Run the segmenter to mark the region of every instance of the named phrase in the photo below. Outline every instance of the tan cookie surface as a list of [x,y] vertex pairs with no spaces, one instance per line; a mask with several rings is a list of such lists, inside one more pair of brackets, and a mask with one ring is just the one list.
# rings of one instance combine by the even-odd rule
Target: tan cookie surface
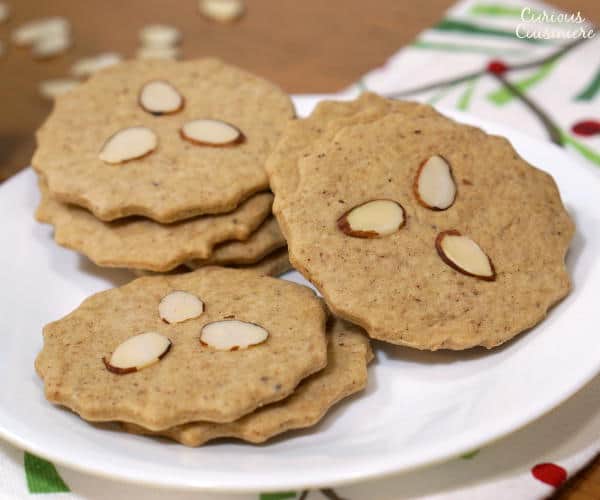
[[367,382],[367,363],[373,358],[367,337],[361,329],[344,321],[335,319],[329,328],[328,363],[326,368],[302,382],[291,396],[284,400],[260,409],[234,422],[223,424],[200,422],[191,423],[154,433],[136,425],[123,424],[128,432],[165,436],[188,446],[199,446],[210,440],[222,437],[232,437],[255,443],[261,443],[274,436],[289,430],[308,427],[316,424],[325,415],[329,408],[342,399],[363,389]]
[[245,265],[257,263],[269,254],[285,246],[285,240],[274,217],[270,217],[260,225],[248,238],[242,241],[228,241],[214,248],[212,254],[207,259],[201,260],[197,259],[187,263],[193,269],[207,265]]
[[37,220],[54,225],[54,239],[61,245],[84,254],[99,266],[120,267],[156,271],[168,271],[193,258],[205,258],[210,256],[214,246],[224,241],[248,238],[252,233],[270,214],[273,195],[267,192],[256,194],[241,204],[235,211],[225,214],[200,216],[170,224],[161,224],[142,217],[134,217],[112,222],[102,222],[86,210],[77,206],[60,203],[51,197],[43,181],[40,181],[41,201],[36,213]]
[[258,262],[253,264],[238,266],[235,268],[242,269],[252,270],[261,274],[271,276],[278,276],[294,269],[290,263],[287,248],[283,248],[271,253]]
[[[275,213],[287,240],[291,263],[319,289],[334,313],[365,328],[371,337],[422,349],[462,349],[479,345],[493,348],[541,321],[550,307],[568,293],[570,286],[564,260],[574,229],[552,177],[521,160],[507,140],[452,121],[421,104],[398,102],[366,119],[335,127],[335,122],[306,150],[296,150],[294,171],[291,152],[285,165],[294,173],[271,166],[269,170],[275,194]],[[349,236],[338,228],[338,219],[351,208],[375,199],[396,200],[405,210],[405,225],[388,236],[368,239]],[[473,239],[491,260],[496,271],[496,281],[485,281],[460,273],[443,261],[436,249],[436,237],[445,230],[457,230]],[[443,212],[426,208],[417,201],[412,187],[422,162],[433,155],[442,155],[450,163],[457,188],[455,203]],[[290,141],[285,134],[280,144]]]
[[[289,271],[293,270],[288,255],[287,248],[281,248],[265,256],[259,261],[252,264],[242,265],[230,265],[224,266],[229,268],[253,271],[263,275],[276,277]],[[192,268],[189,261],[188,263],[173,270],[169,273],[183,273],[203,267]],[[130,270],[137,276],[150,276],[160,274],[155,272],[136,269]]]
[[[293,283],[259,275],[254,272],[212,267],[181,275],[142,277],[124,286],[93,295],[70,314],[44,327],[44,346],[36,361],[36,370],[43,380],[47,400],[68,407],[89,421],[121,421],[135,423],[149,429],[160,430],[193,421],[229,422],[238,419],[260,406],[288,397],[301,380],[324,367],[327,360],[325,313],[321,302],[310,289]],[[150,330],[170,338],[171,348],[161,360],[136,372],[122,375],[110,372],[103,363],[127,339]],[[266,341],[244,349],[225,351],[199,343],[206,324],[233,319],[257,325],[269,332]],[[180,323],[166,324],[159,316],[158,308],[163,298],[175,290],[191,293],[203,301],[205,310],[199,317]]]
[[[273,191],[282,194],[295,190],[299,178],[296,165],[298,159],[309,152],[312,144],[319,139],[323,139],[336,131],[340,127],[350,124],[364,117],[377,116],[382,109],[388,109],[390,102],[370,93],[364,93],[357,99],[353,101],[323,101],[318,104],[312,114],[307,118],[290,121],[276,146],[269,157],[265,167],[269,176],[269,181]],[[275,203],[274,212],[278,209]]]
[[[215,59],[201,59],[186,62],[164,61],[134,61],[114,66],[96,74],[72,92],[57,99],[54,111],[37,133],[38,147],[32,161],[33,167],[47,178],[50,193],[59,200],[86,207],[100,219],[111,220],[130,215],[142,215],[161,222],[171,222],[196,215],[231,211],[251,195],[269,187],[263,165],[287,121],[294,116],[293,106],[288,96],[271,83]],[[99,154],[106,140],[121,129],[136,126],[148,127],[157,135],[158,145],[153,152],[141,158],[114,165],[101,161]],[[244,142],[226,147],[199,146],[182,139],[180,131],[184,124],[195,119],[217,119],[230,123],[243,132]],[[154,117],[138,104],[138,96],[144,84],[155,79],[168,81],[185,98],[184,108],[177,112]]]

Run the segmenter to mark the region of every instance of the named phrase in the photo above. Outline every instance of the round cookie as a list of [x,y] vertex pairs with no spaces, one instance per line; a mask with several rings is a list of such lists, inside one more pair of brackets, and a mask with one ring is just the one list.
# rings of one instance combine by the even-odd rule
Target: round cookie
[[170,438],[188,446],[199,446],[215,438],[231,437],[254,443],[261,443],[274,436],[290,430],[313,426],[320,421],[329,409],[339,401],[365,388],[367,381],[367,365],[373,356],[368,340],[361,329],[342,320],[334,319],[329,327],[328,363],[325,369],[313,375],[301,383],[293,394],[284,400],[264,407],[234,422],[222,424],[203,422],[194,422],[162,431],[153,432],[133,424],[122,424],[125,430],[138,434],[156,435]]
[[[363,326],[371,337],[421,349],[462,349],[476,346],[495,347],[536,324],[546,316],[549,308],[568,293],[570,286],[564,260],[574,229],[552,177],[523,161],[506,140],[457,123],[418,103],[396,102],[388,109],[382,108],[377,119],[360,120],[335,127],[335,122],[307,148],[291,152],[286,164],[294,173],[271,166],[269,171],[275,194],[275,213],[288,243],[291,264],[319,289],[334,314]],[[372,200],[391,200],[401,205],[403,219],[390,234],[366,238],[368,231],[346,233],[348,212]],[[451,207],[442,210],[425,207],[416,189],[425,162],[439,154],[450,167],[450,177],[457,190]],[[446,231],[458,231],[477,245],[470,249],[491,261],[491,274],[484,280],[459,271],[439,244]],[[290,140],[285,133],[280,144]]]
[[281,248],[285,247],[286,243],[284,238],[274,217],[270,217],[246,239],[241,241],[227,241],[214,248],[210,256],[206,259],[201,260],[197,259],[185,263],[192,269],[208,265],[248,265],[256,263],[268,255]]
[[[36,361],[36,370],[44,382],[46,396],[49,401],[69,408],[90,421],[121,421],[135,423],[151,430],[161,430],[192,421],[231,422],[261,406],[288,397],[302,379],[323,368],[327,363],[326,330],[326,314],[321,302],[310,289],[293,283],[259,275],[255,272],[213,267],[208,267],[191,273],[139,278],[124,286],[93,295],[70,314],[44,327],[44,346]],[[173,317],[190,310],[189,300],[173,304],[171,292],[187,292],[203,302],[200,315],[183,322],[174,322]],[[145,332],[154,332],[171,341],[170,349],[155,352],[156,338],[143,349],[125,344]],[[139,369],[127,374],[113,373],[129,366],[123,363],[124,351]],[[252,335],[256,344],[244,349],[242,343]],[[148,353],[153,354],[153,363],[146,367]],[[256,330],[268,333],[257,341]],[[223,345],[235,339],[237,344]]]
[[236,268],[241,269],[251,270],[260,274],[271,276],[279,276],[294,269],[290,263],[287,248],[283,248],[275,251],[265,257],[261,260],[253,264],[235,266]]
[[[298,182],[297,161],[316,140],[327,137],[341,127],[352,123],[356,120],[378,117],[381,112],[388,109],[394,103],[367,91],[354,101],[321,101],[316,107],[309,117],[288,122],[287,126],[279,141],[269,157],[265,166],[268,174],[272,191],[282,194],[295,190]],[[276,213],[277,206],[275,202],[273,209]]]
[[[281,248],[267,255],[257,262],[251,264],[241,265],[229,265],[223,266],[229,268],[254,271],[259,274],[276,277],[294,269],[289,261],[287,248]],[[184,265],[178,267],[168,272],[168,274],[179,274],[189,272],[202,267],[193,268],[189,262]],[[135,276],[151,276],[165,273],[135,269],[130,269]]]
[[[131,215],[142,215],[163,223],[176,221],[197,215],[229,212],[253,194],[269,187],[263,164],[285,125],[294,115],[293,105],[286,94],[269,82],[215,59],[201,59],[186,62],[166,61],[133,61],[113,66],[96,74],[73,91],[56,99],[54,111],[37,133],[38,146],[32,161],[34,168],[45,176],[51,193],[57,200],[85,207],[97,217],[107,221]],[[115,155],[100,155],[107,141],[122,129],[145,127],[154,133],[158,145],[145,156],[117,164],[108,163]],[[201,119],[220,120],[232,125],[242,133],[239,140],[220,148],[182,137],[184,124]],[[140,93],[145,84],[156,80],[165,81],[181,96],[183,106],[175,111],[156,115],[143,108],[140,102]],[[147,129],[145,134],[139,141],[149,141]],[[122,153],[122,143],[115,150]],[[140,155],[149,149],[137,150]],[[195,135],[199,128],[192,128]]]
[[128,268],[164,272],[171,270],[192,258],[209,258],[214,246],[224,241],[248,238],[253,232],[270,214],[273,195],[267,192],[256,194],[245,201],[234,211],[226,214],[200,216],[166,225],[144,218],[134,217],[112,222],[103,222],[81,207],[60,203],[51,197],[44,182],[40,180],[41,201],[36,212],[36,219],[54,225],[54,238],[58,244],[82,253],[99,266]]

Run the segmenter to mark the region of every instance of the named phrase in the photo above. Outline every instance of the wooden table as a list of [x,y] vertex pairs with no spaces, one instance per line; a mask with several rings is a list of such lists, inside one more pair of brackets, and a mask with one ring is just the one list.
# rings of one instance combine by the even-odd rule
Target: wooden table
[[[100,2],[65,0],[42,2],[31,0],[6,0],[14,9],[8,22],[0,25],[0,40],[6,41],[14,28],[26,20],[51,15],[66,16],[74,27],[74,47],[63,56],[46,62],[34,62],[26,49],[17,49],[7,44],[8,51],[0,60],[1,75],[0,82],[0,181],[29,163],[34,146],[33,133],[51,109],[51,103],[39,97],[37,83],[44,79],[66,76],[72,63],[82,57],[105,51],[115,51],[132,58],[138,45],[138,32],[145,24],[162,23],[176,25],[183,33],[183,58],[218,56],[272,80],[291,93],[332,92],[347,86],[370,69],[382,64],[396,50],[412,40],[417,33],[439,20],[454,0],[426,0],[418,2],[395,0],[247,0],[247,13],[239,22],[229,25],[208,22],[198,14],[195,0],[179,0],[175,2],[156,0],[104,0]],[[584,477],[573,482],[561,495],[566,498],[588,500],[600,498],[600,463],[587,470]],[[571,12],[580,10],[585,17],[600,25],[600,0],[554,0],[555,5]]]

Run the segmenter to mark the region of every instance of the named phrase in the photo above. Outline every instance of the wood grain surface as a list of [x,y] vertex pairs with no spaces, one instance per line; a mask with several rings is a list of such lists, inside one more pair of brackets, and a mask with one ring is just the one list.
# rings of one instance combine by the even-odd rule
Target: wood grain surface
[[[105,0],[101,2],[66,0],[5,0],[12,8],[11,18],[0,26],[0,40],[5,43],[6,52],[0,59],[0,101],[2,105],[0,116],[0,180],[5,179],[29,163],[34,145],[33,133],[51,109],[51,103],[38,95],[38,85],[41,80],[66,76],[73,62],[82,57],[105,51],[115,51],[132,58],[138,46],[138,32],[145,24],[160,23],[175,25],[183,32],[183,58],[217,56],[272,80],[291,93],[320,93],[336,91],[352,83],[368,70],[380,65],[399,48],[408,43],[421,31],[440,19],[454,0],[423,0],[419,2],[390,0],[247,0],[247,14],[234,24],[211,23],[198,14],[196,0],[178,0],[171,2],[156,0]],[[8,41],[11,31],[24,21],[50,15],[66,16],[73,25],[74,45],[65,55],[46,62],[34,62],[27,49],[14,48]],[[571,499],[600,499],[600,461],[596,460],[581,477],[570,482],[557,496]],[[600,0],[556,0],[552,4],[571,12],[581,11],[582,15],[600,25]]]
[[[442,17],[453,0],[425,0],[418,3],[398,0],[247,0],[247,12],[240,21],[232,24],[221,24],[208,21],[199,14],[196,0],[179,0],[172,2],[157,0],[105,0],[101,2],[66,0],[41,1],[37,0],[6,0],[13,9],[9,21],[0,25],[0,40],[5,42],[7,53],[0,58],[0,100],[3,106],[0,115],[0,181],[29,163],[34,145],[33,133],[51,109],[51,103],[39,96],[38,85],[41,80],[65,76],[76,59],[103,51],[116,51],[127,57],[133,57],[137,48],[139,31],[145,24],[156,23],[172,24],[183,32],[183,58],[218,56],[274,81],[291,93],[332,92],[350,84],[367,71],[380,65],[399,48],[412,40],[418,32],[433,24]],[[64,55],[45,62],[34,61],[27,49],[16,48],[7,42],[11,31],[25,21],[51,15],[66,16],[73,24],[74,46]],[[600,2],[596,0],[558,0],[557,5],[571,11],[580,10],[587,18],[600,19]]]

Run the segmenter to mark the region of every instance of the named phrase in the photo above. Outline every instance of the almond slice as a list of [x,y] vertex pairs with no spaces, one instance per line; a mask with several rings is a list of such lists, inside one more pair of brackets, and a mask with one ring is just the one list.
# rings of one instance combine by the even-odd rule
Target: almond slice
[[123,163],[127,161],[140,158],[154,151],[157,146],[158,141],[154,132],[147,127],[138,126],[122,129],[120,130],[107,139],[100,152],[99,156],[101,160],[107,163],[114,164]]
[[5,22],[8,18],[10,14],[10,9],[8,5],[4,2],[0,2],[0,23],[1,23]]
[[416,197],[420,204],[427,208],[434,210],[446,210],[454,203],[457,190],[450,165],[441,155],[434,155],[422,163],[417,173],[414,184],[414,192]]
[[43,97],[49,99],[53,99],[70,91],[81,83],[77,80],[68,78],[58,78],[56,79],[44,80],[39,83],[38,90]]
[[68,34],[55,33],[51,34],[45,35],[34,43],[32,49],[32,54],[35,59],[47,59],[55,57],[65,52],[71,45],[71,39]]
[[160,318],[167,324],[181,323],[187,320],[199,317],[204,312],[204,304],[196,295],[183,291],[174,291],[163,297],[159,304],[158,309]]
[[136,52],[136,58],[144,60],[153,59],[174,60],[179,58],[181,54],[180,48],[176,47],[140,47]]
[[43,18],[30,21],[20,26],[12,32],[11,38],[14,44],[21,46],[30,46],[44,38],[61,36],[69,38],[70,32],[70,23],[66,18],[60,17],[51,17],[47,18]]
[[139,34],[140,41],[143,47],[150,48],[168,48],[177,45],[181,39],[181,32],[176,28],[172,26],[159,24],[152,25],[148,25],[143,27]]
[[451,267],[460,272],[466,275],[489,281],[494,281],[496,277],[495,270],[490,258],[486,255],[479,245],[469,237],[462,235],[457,229],[440,232],[436,239],[435,244],[438,253],[442,260]]
[[265,329],[258,325],[251,323],[233,319],[231,320],[222,320],[206,324],[202,329],[200,340],[201,343],[222,351],[231,351],[241,349],[264,342],[268,338],[269,334]]
[[70,73],[75,77],[80,78],[86,78],[103,69],[117,64],[122,61],[122,57],[120,54],[112,52],[105,52],[97,55],[80,59],[75,62],[71,67]]
[[103,361],[107,369],[112,372],[121,375],[138,371],[155,363],[162,359],[170,350],[172,343],[167,337],[155,332],[146,332],[129,338],[120,344],[113,353],[109,361],[104,356]]
[[180,111],[184,105],[184,99],[174,86],[167,81],[159,80],[153,80],[146,83],[142,88],[139,95],[139,104],[144,110],[154,115],[158,116],[166,114],[171,114]]
[[211,20],[221,22],[230,22],[234,21],[242,16],[245,10],[245,6],[243,0],[199,0],[198,5],[199,10],[202,15]]
[[337,225],[340,230],[349,236],[361,238],[377,238],[389,235],[395,232],[403,226],[405,222],[405,215],[403,207],[398,203],[392,200],[373,200],[357,206],[344,213],[337,221]]
[[209,119],[197,119],[184,124],[180,130],[180,134],[183,139],[198,145],[218,147],[223,146],[229,146],[241,143],[244,139],[244,135],[239,129],[232,125],[221,120]]

